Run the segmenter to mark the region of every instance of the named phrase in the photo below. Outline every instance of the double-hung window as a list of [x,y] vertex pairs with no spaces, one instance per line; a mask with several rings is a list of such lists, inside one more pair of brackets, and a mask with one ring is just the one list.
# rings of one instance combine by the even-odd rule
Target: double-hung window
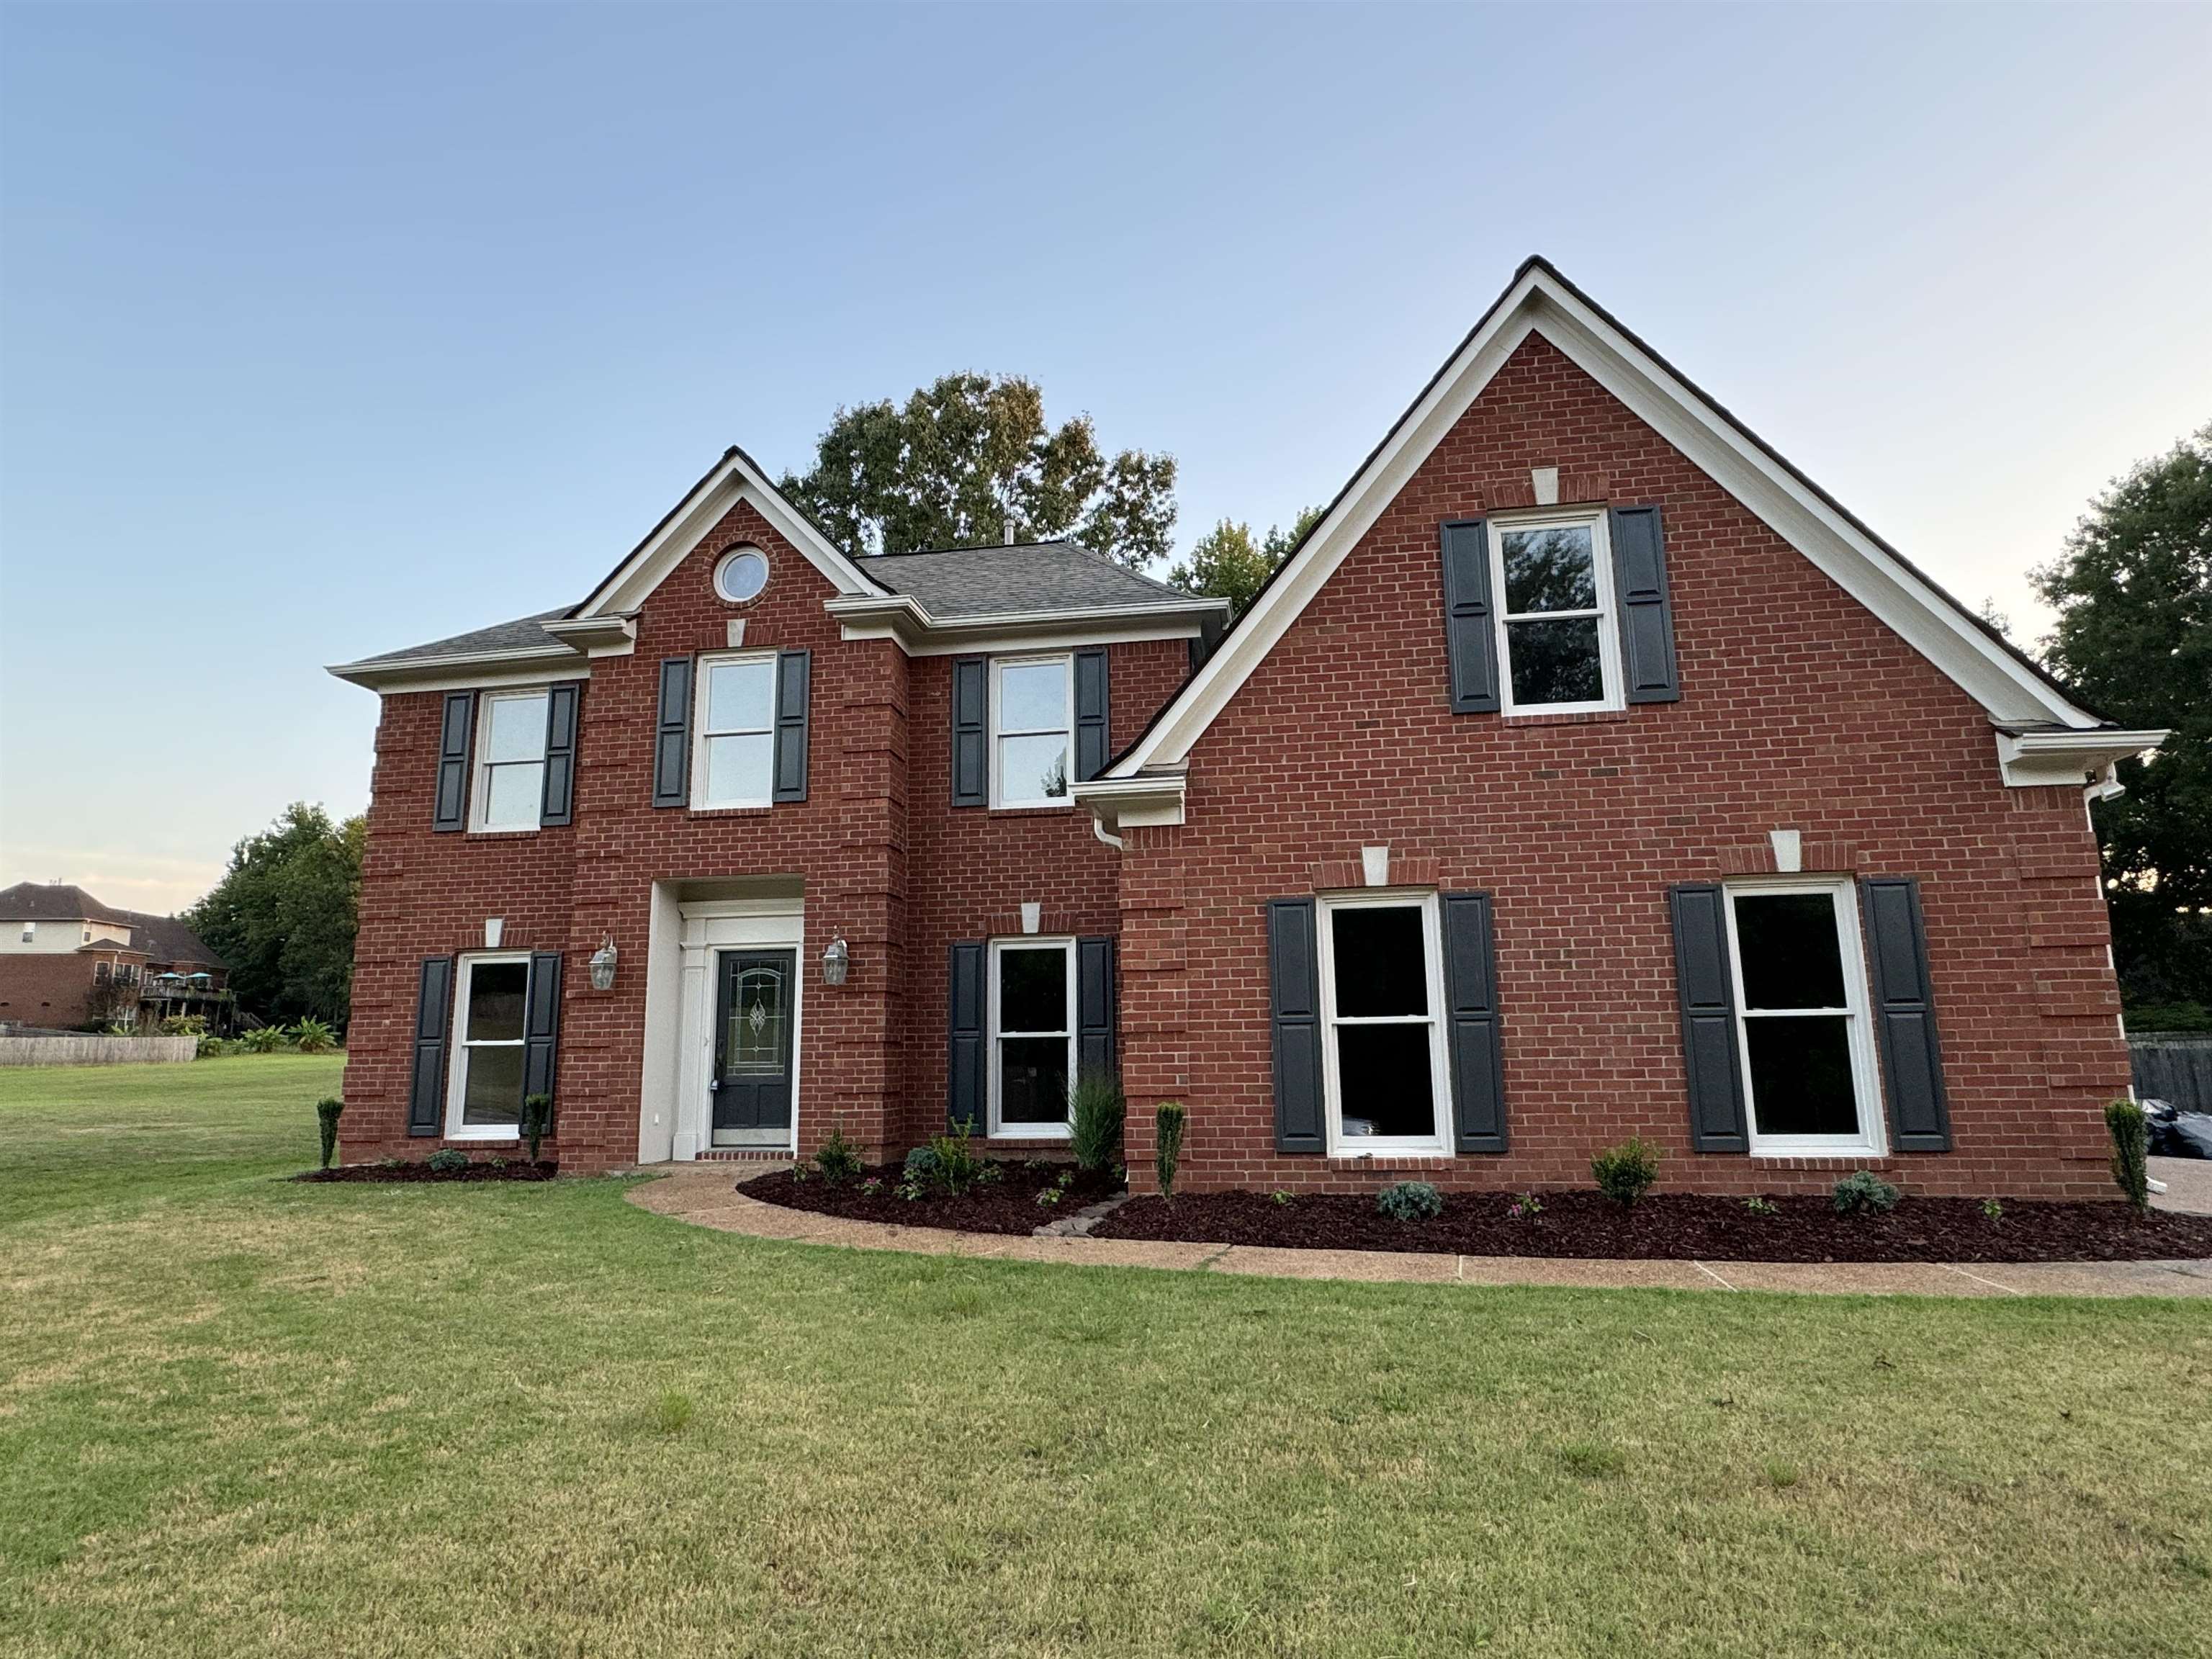
[[529,970],[527,954],[467,956],[461,958],[448,1079],[446,1134],[452,1139],[513,1139],[518,1134],[525,1074],[525,1018]]
[[1847,882],[1769,882],[1730,886],[1727,889],[1729,942],[1738,994],[1736,1015],[1753,1152],[1882,1152],[1883,1135],[1853,887]]
[[702,809],[769,806],[773,797],[777,656],[772,652],[701,659],[693,766],[693,807]]
[[1599,514],[1558,518],[1492,520],[1489,529],[1504,713],[1578,712],[1620,708],[1622,703],[1611,556],[1606,516]]
[[1449,1089],[1439,1010],[1443,1006],[1437,901],[1433,893],[1325,896],[1320,902],[1320,957],[1324,1079],[1330,1150],[1342,1156],[1373,1152],[1446,1152]]
[[1066,805],[1071,765],[1072,713],[1073,702],[1073,657],[1062,655],[993,659],[990,702],[993,749],[991,772],[992,805],[996,807],[1042,807]]
[[543,807],[548,724],[548,691],[541,689],[525,692],[486,694],[482,697],[477,735],[473,829],[488,832],[532,831],[539,828]]
[[990,946],[989,1031],[991,1036],[989,1133],[1006,1138],[1060,1139],[1069,1133],[1069,1085],[1077,1063],[1077,981],[1074,940],[1024,939],[994,940]]

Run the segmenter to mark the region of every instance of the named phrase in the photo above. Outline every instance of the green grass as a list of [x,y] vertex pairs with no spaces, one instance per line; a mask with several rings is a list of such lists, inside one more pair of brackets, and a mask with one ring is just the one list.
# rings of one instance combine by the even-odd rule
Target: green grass
[[298,1186],[273,1178],[314,1161],[313,1100],[336,1086],[336,1060],[251,1056],[173,1068],[0,1072],[0,1654],[683,1655],[2170,1654],[2206,1651],[2212,1584],[2212,1309],[2184,1302],[1929,1301],[1332,1285],[859,1254],[745,1240],[657,1218],[625,1204],[619,1181],[444,1188]]

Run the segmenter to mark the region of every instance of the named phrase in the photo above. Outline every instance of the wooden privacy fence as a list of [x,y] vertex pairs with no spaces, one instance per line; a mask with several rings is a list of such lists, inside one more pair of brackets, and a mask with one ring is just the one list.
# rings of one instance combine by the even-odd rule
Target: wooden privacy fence
[[118,1036],[86,1034],[0,1036],[0,1066],[55,1065],[76,1066],[191,1061],[197,1052],[197,1038],[187,1036]]
[[2183,1112],[2212,1113],[2212,1033],[2152,1033],[2133,1034],[2129,1038],[2134,1088],[2138,1099],[2164,1099]]

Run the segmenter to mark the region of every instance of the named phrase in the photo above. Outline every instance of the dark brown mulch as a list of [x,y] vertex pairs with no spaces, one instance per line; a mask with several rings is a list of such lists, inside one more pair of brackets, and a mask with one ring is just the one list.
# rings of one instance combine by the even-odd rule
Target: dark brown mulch
[[[1122,1183],[1110,1174],[1086,1175],[1071,1164],[998,1162],[999,1180],[978,1182],[958,1195],[932,1194],[911,1201],[897,1195],[902,1166],[891,1164],[866,1170],[862,1177],[832,1186],[811,1171],[804,1181],[795,1181],[793,1170],[782,1169],[739,1183],[736,1189],[754,1199],[799,1209],[864,1220],[991,1233],[1025,1234],[1120,1191]],[[1057,1205],[1040,1205],[1036,1194],[1056,1185],[1061,1173],[1073,1170],[1073,1180]],[[882,1183],[872,1194],[863,1188],[868,1178]]]
[[1380,1215],[1370,1196],[1310,1195],[1280,1205],[1267,1195],[1240,1192],[1134,1199],[1100,1221],[1095,1237],[1286,1247],[1450,1252],[1466,1255],[1795,1262],[2112,1261],[2212,1258],[2212,1218],[2156,1212],[2139,1218],[2122,1202],[2005,1201],[2001,1220],[1986,1218],[1978,1200],[1907,1196],[1887,1215],[1838,1215],[1826,1197],[1777,1197],[1777,1214],[1754,1214],[1740,1198],[1654,1194],[1626,1211],[1593,1192],[1543,1193],[1536,1218],[1510,1218],[1511,1194],[1447,1194],[1441,1217],[1407,1224]]
[[559,1165],[552,1160],[533,1164],[515,1159],[496,1168],[487,1161],[472,1160],[467,1166],[452,1171],[434,1170],[423,1160],[344,1165],[301,1173],[292,1179],[311,1182],[332,1182],[399,1183],[514,1182],[544,1182],[556,1177]]

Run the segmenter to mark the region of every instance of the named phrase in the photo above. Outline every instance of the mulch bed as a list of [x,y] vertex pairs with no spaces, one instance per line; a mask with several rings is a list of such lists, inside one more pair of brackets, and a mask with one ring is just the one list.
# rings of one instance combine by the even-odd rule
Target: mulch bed
[[[1000,1234],[1025,1234],[1121,1191],[1121,1182],[1110,1174],[1088,1175],[1076,1170],[1071,1184],[1057,1205],[1040,1205],[1036,1194],[1053,1186],[1073,1164],[998,1162],[999,1180],[978,1182],[961,1194],[929,1194],[912,1201],[897,1195],[902,1166],[892,1164],[867,1170],[861,1177],[832,1186],[811,1172],[801,1182],[787,1168],[739,1182],[737,1190],[753,1199],[806,1211],[868,1221]],[[869,1177],[881,1182],[880,1189],[872,1194],[862,1188]]]
[[301,1173],[292,1179],[310,1182],[331,1182],[392,1183],[515,1182],[545,1182],[556,1176],[559,1166],[556,1162],[548,1161],[533,1164],[514,1159],[497,1168],[488,1162],[474,1161],[455,1171],[434,1170],[424,1161],[403,1161],[393,1164],[371,1164],[344,1165]]
[[1097,1224],[1095,1237],[1294,1248],[1439,1252],[1485,1255],[1814,1262],[2124,1261],[2212,1258],[2212,1218],[2156,1212],[2139,1218],[2122,1202],[2006,1201],[2001,1220],[1985,1218],[1979,1200],[1907,1196],[1887,1215],[1838,1215],[1826,1197],[1778,1197],[1776,1214],[1754,1214],[1738,1198],[1654,1194],[1626,1211],[1593,1192],[1541,1193],[1540,1217],[1511,1219],[1511,1194],[1447,1194],[1440,1217],[1407,1224],[1378,1214],[1372,1196],[1304,1195],[1280,1205],[1267,1195],[1242,1192],[1133,1199]]

